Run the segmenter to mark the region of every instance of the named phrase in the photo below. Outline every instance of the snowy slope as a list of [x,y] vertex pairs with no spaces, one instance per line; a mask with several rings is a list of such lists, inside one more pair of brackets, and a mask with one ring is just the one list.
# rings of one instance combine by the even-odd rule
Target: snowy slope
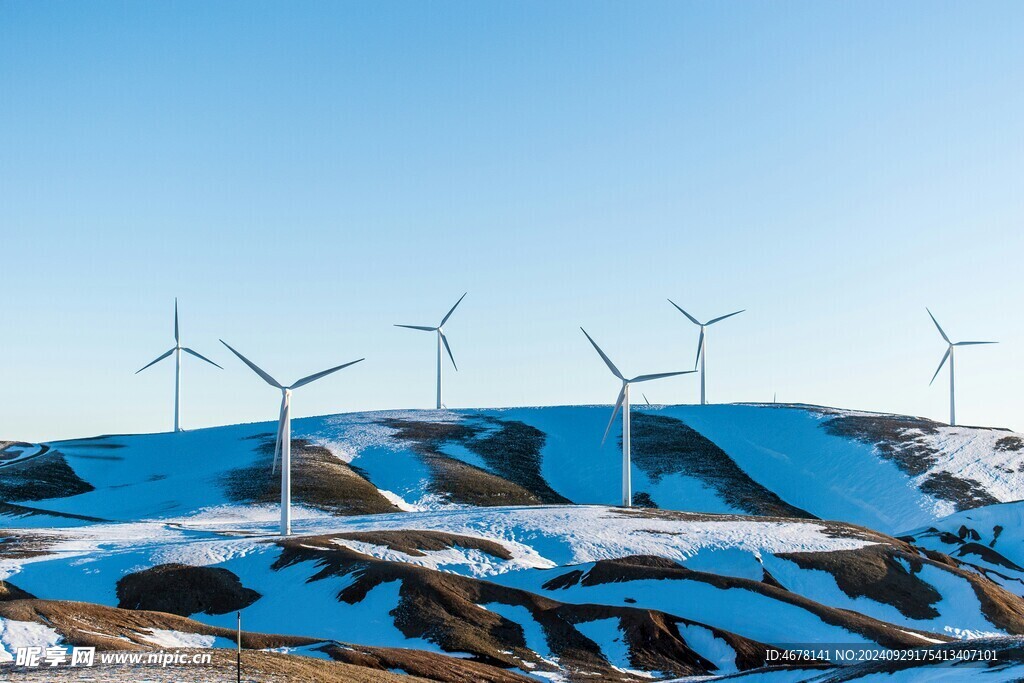
[[[65,637],[39,615],[67,601],[180,614],[201,626],[158,625],[131,632],[132,647],[221,647],[239,609],[248,630],[304,639],[275,649],[348,661],[355,648],[384,648],[370,658],[387,671],[396,646],[430,657],[468,657],[510,673],[545,680],[640,680],[739,675],[741,680],[840,680],[837,670],[760,671],[770,651],[800,643],[905,648],[1024,635],[1024,541],[1020,531],[1023,493],[1024,440],[1008,431],[949,427],[921,419],[802,406],[638,406],[633,415],[635,509],[607,507],[618,498],[620,457],[615,437],[599,444],[610,408],[593,406],[460,411],[391,411],[293,420],[294,537],[277,537],[277,480],[270,472],[273,423],[229,426],[174,434],[122,435],[39,444],[0,443],[0,594],[0,645],[7,653],[16,639]],[[118,644],[117,617],[98,611],[95,629],[114,629],[106,643]],[[912,676],[911,671],[864,671],[862,679]],[[928,670],[922,676],[960,675],[960,671]],[[403,666],[436,667],[403,659]]]
[[[1021,437],[999,430],[948,427],[917,419],[805,407],[725,405],[721,406],[645,406],[634,409],[634,489],[639,499],[664,508],[705,512],[806,516],[853,522],[890,533],[927,525],[960,509],[1024,498],[1024,483],[1017,473],[1024,463]],[[294,437],[327,449],[334,460],[351,466],[400,509],[423,509],[456,505],[564,503],[615,504],[621,462],[615,437],[600,445],[608,407],[556,407],[471,411],[414,411],[363,413],[294,420]],[[52,487],[23,495],[8,482],[20,468],[0,462],[0,488],[7,502],[51,511],[121,521],[178,516],[240,500],[227,482],[250,467],[262,473],[274,424],[261,423],[166,434],[106,437],[44,444],[50,451],[21,466],[41,468],[54,461],[82,482],[76,490],[62,475]],[[16,525],[34,525],[32,517],[22,517]]]

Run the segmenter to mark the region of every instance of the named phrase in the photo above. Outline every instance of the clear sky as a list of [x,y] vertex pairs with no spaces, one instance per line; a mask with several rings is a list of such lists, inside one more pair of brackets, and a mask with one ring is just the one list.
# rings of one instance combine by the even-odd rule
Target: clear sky
[[[275,418],[279,397],[217,343],[222,337],[284,382],[363,355],[367,362],[295,392],[293,415],[433,405],[435,348],[429,335],[391,327],[395,323],[434,325],[464,290],[470,293],[446,328],[461,371],[449,374],[445,401],[453,407],[611,402],[619,387],[578,330],[583,324],[627,375],[692,368],[697,330],[665,301],[669,296],[702,319],[745,307],[748,311],[710,330],[708,388],[710,400],[807,402],[947,418],[947,377],[927,385],[945,349],[924,309],[928,305],[955,339],[998,339],[1000,345],[966,349],[958,361],[958,417],[962,423],[1024,428],[1024,274],[1024,4],[1017,2],[252,2],[2,2],[0,6],[0,437],[33,440],[169,428],[174,364],[167,361],[137,376],[134,371],[172,345],[172,297],[180,297],[184,343],[224,364],[226,371],[185,360],[183,423],[192,427]],[[693,402],[699,394],[695,375],[646,385],[653,402]]]

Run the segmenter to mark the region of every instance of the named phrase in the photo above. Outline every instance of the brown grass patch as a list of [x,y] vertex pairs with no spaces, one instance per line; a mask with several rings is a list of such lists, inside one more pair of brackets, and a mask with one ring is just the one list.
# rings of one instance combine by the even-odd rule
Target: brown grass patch
[[80,478],[68,464],[63,454],[56,450],[52,450],[42,455],[29,459],[24,462],[13,463],[0,469],[0,500],[7,503],[48,499],[74,496],[94,490],[93,486]]
[[[339,515],[355,515],[400,512],[399,508],[389,501],[368,481],[324,447],[314,445],[303,439],[292,439],[291,444],[293,501]],[[272,472],[275,437],[271,434],[259,435],[261,442],[257,449],[259,457],[253,465],[228,472],[220,479],[226,495],[232,502],[273,504],[280,501],[280,470]]]
[[[518,421],[504,421],[489,416],[475,415],[455,423],[433,423],[415,420],[387,419],[381,423],[397,431],[394,438],[410,442],[412,449],[432,471],[430,490],[455,502],[480,506],[562,504],[571,502],[550,488],[541,473],[541,451],[546,438],[542,431]],[[443,451],[445,444],[459,445],[481,457],[487,469],[478,467],[447,455]]]
[[414,557],[421,557],[426,555],[425,551],[439,551],[456,547],[480,551],[499,559],[508,560],[514,559],[512,553],[498,542],[488,539],[466,536],[438,531],[404,530],[379,530],[375,531],[341,533],[333,536],[335,538],[358,541],[387,547]]
[[[410,638],[423,638],[438,644],[444,651],[472,653],[477,661],[504,667],[524,667],[528,662],[536,667],[535,671],[551,671],[553,667],[527,648],[522,626],[480,606],[496,603],[526,608],[542,629],[551,652],[571,677],[586,678],[581,672],[591,672],[595,680],[620,680],[624,676],[608,663],[598,645],[581,634],[574,625],[604,618],[617,618],[627,638],[632,665],[677,675],[699,675],[714,671],[714,666],[691,649],[679,633],[678,624],[691,622],[656,611],[629,607],[563,604],[546,597],[468,577],[400,563],[378,560],[333,543],[334,535],[277,541],[284,550],[274,565],[275,570],[303,562],[313,563],[318,570],[309,580],[314,581],[333,576],[351,576],[355,579],[338,593],[339,601],[351,604],[359,603],[375,586],[400,580],[399,605],[392,613],[395,626]],[[763,666],[766,646],[708,626],[741,652],[741,666]]]
[[[938,462],[938,451],[919,437],[938,433],[941,424],[927,419],[913,417],[884,415],[838,415],[822,423],[822,427],[828,434],[849,438],[873,446],[882,458],[893,463],[903,472],[913,477],[923,475]],[[968,478],[961,478],[946,472],[931,473],[919,487],[922,491],[937,498],[954,503],[958,511],[975,508],[1000,502],[976,481]]]
[[803,518],[816,518],[811,513],[789,504],[772,491],[756,482],[745,472],[721,448],[679,419],[634,411],[631,415],[632,425],[632,457],[634,464],[646,473],[655,484],[668,475],[681,474],[695,478],[716,492],[718,497],[735,509],[756,515],[770,515]]
[[[848,610],[833,608],[767,583],[744,578],[719,575],[693,570],[665,558],[650,556],[633,556],[614,560],[597,561],[592,568],[577,580],[582,586],[594,586],[608,583],[644,580],[689,580],[701,582],[723,590],[746,590],[799,607],[819,617],[822,621],[860,634],[884,647],[895,648],[920,647],[921,639],[914,636],[914,632],[936,639],[952,640],[948,637],[907,628],[895,629],[888,623]],[[570,587],[565,576],[559,579],[544,585],[547,590]]]

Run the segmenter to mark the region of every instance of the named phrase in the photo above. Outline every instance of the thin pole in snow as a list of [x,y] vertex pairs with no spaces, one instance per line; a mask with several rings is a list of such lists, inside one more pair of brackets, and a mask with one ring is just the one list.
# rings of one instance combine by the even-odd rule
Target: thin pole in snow
[[242,646],[241,635],[241,614],[239,610],[237,613],[237,635],[236,642],[237,640],[236,661],[237,683],[241,683],[241,650]]

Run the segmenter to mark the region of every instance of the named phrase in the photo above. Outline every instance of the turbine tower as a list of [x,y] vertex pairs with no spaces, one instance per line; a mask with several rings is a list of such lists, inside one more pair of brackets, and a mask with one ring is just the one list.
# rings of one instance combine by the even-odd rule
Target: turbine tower
[[610,370],[622,383],[622,387],[618,395],[613,412],[602,438],[602,446],[606,440],[611,427],[620,408],[623,410],[622,423],[622,507],[631,507],[632,495],[631,483],[630,422],[630,401],[629,392],[631,384],[685,374],[690,374],[696,371],[673,372],[643,375],[627,379],[622,374],[586,331],[581,327],[582,331]]
[[290,402],[292,391],[337,371],[363,361],[363,358],[328,369],[300,379],[288,386],[284,386],[221,339],[224,345],[261,378],[273,387],[281,390],[282,399],[275,448],[272,473],[276,471],[279,456],[281,463],[281,502],[280,535],[286,536],[291,534],[291,447]]
[[174,432],[181,432],[180,421],[180,414],[181,400],[180,395],[181,373],[181,355],[183,351],[218,368],[223,369],[220,365],[189,348],[181,346],[180,341],[177,300],[175,297],[174,322],[174,332],[175,346],[138,370],[135,375],[175,353],[175,388],[174,411]]
[[695,360],[695,368],[700,363],[700,385],[701,405],[706,405],[706,328],[716,323],[743,312],[745,309],[712,319],[704,323],[700,322],[684,310],[679,306],[669,299],[668,301],[694,324],[700,326],[700,332],[697,353]]
[[446,337],[444,333],[443,327],[468,292],[463,294],[443,318],[437,327],[406,325],[395,324],[395,326],[409,329],[432,332],[435,332],[437,336],[437,383],[436,406],[438,410],[444,407],[442,399],[442,376],[443,360],[442,347],[446,350],[454,368],[457,372],[458,369],[456,364]]
[[929,385],[931,385],[945,364],[948,358],[949,364],[950,388],[950,426],[956,426],[955,411],[955,379],[954,364],[955,358],[954,349],[961,346],[993,344],[998,342],[982,341],[972,341],[952,342],[941,327],[930,310],[925,308],[943,339],[948,344],[947,349]]

